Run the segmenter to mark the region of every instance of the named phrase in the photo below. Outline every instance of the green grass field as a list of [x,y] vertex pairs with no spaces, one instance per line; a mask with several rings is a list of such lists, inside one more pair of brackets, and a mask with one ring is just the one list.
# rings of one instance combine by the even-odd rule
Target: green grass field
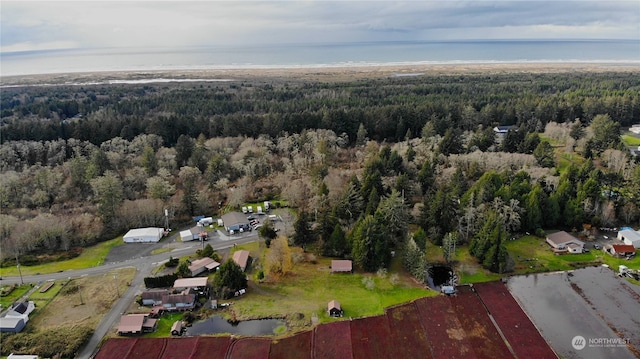
[[617,272],[619,264],[623,264],[632,269],[640,269],[640,258],[637,257],[632,260],[620,259],[615,258],[601,251],[592,251],[588,253],[578,254],[555,255],[543,238],[538,238],[534,236],[526,236],[513,241],[509,241],[506,245],[508,251],[515,262],[515,274],[525,274],[539,272],[558,271],[575,269],[583,266],[606,264]]
[[[9,307],[10,305],[23,296],[32,288],[32,284],[26,284],[22,285],[17,285],[12,291],[5,296],[0,296],[0,304],[2,307],[2,309]],[[2,286],[3,289],[10,287],[11,286]]]
[[175,322],[183,319],[183,313],[168,313],[163,315],[158,321],[157,328],[155,332],[145,334],[144,337],[147,338],[152,338],[171,337],[171,328]]
[[631,135],[622,135],[622,140],[625,145],[630,146],[640,146],[640,137],[633,136]]
[[[231,313],[227,313],[239,320],[284,317],[294,313],[302,313],[307,320],[315,313],[321,322],[334,320],[326,314],[327,303],[334,299],[341,303],[346,318],[354,318],[382,314],[385,307],[407,302],[417,298],[439,294],[418,286],[403,274],[391,270],[385,278],[372,274],[331,274],[329,269],[331,258],[321,258],[314,264],[306,262],[297,264],[291,273],[273,283],[251,283],[247,295],[232,299]],[[362,278],[371,278],[374,284],[372,289],[367,289]],[[398,281],[393,285],[392,274],[397,274]]]
[[485,269],[479,264],[477,259],[470,255],[467,245],[456,249],[456,255],[455,257],[456,263],[455,267],[459,276],[459,284],[463,284],[484,282],[498,280],[501,278],[501,274],[493,273]]
[[[23,275],[43,274],[59,272],[66,270],[82,269],[102,265],[111,248],[123,244],[122,236],[106,241],[84,249],[78,257],[68,260],[43,264],[34,266],[21,266],[20,269]],[[0,276],[19,276],[17,267],[0,268]]]

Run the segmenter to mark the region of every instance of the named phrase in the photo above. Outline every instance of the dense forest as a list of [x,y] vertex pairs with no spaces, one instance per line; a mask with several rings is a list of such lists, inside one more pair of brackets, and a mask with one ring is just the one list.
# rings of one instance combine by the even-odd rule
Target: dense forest
[[[293,243],[314,246],[325,255],[352,257],[361,268],[372,271],[389,264],[391,249],[405,247],[408,267],[418,268],[427,242],[447,247],[454,243],[465,243],[484,266],[496,272],[509,271],[508,254],[501,243],[517,232],[541,233],[550,228],[582,230],[584,224],[612,227],[621,224],[637,224],[640,217],[640,169],[619,136],[631,125],[640,122],[640,75],[629,73],[568,73],[417,76],[327,83],[290,80],[259,80],[203,84],[39,86],[3,88],[1,106],[0,185],[2,254],[5,260],[22,255],[24,264],[118,235],[132,226],[164,225],[164,208],[169,209],[174,223],[187,223],[193,214],[215,214],[253,200],[283,199],[298,211]],[[495,134],[495,126],[510,126],[506,134]]]

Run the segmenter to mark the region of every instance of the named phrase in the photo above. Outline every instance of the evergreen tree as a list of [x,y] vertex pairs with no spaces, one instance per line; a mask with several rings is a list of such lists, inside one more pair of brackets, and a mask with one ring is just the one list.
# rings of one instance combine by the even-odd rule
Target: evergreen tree
[[427,241],[427,235],[425,231],[420,227],[413,234],[411,239],[412,239],[421,251],[423,251],[426,249]]
[[387,196],[380,201],[375,213],[375,215],[379,223],[384,226],[386,232],[390,234],[390,239],[393,245],[405,237],[407,232],[410,218],[409,212],[404,200],[397,191],[394,190],[389,196]]
[[551,196],[547,196],[544,204],[543,219],[544,226],[548,228],[557,226],[561,213],[560,207],[555,197]]
[[176,164],[178,168],[186,165],[188,161],[192,154],[194,147],[193,139],[187,135],[182,134],[178,138],[175,148],[176,154]]
[[352,233],[352,256],[356,264],[364,270],[369,272],[373,272],[381,268],[386,268],[390,260],[390,253],[386,236],[383,226],[372,215],[368,215],[359,220]]
[[180,169],[179,177],[182,183],[183,189],[183,193],[182,202],[184,206],[186,211],[191,215],[195,215],[198,200],[197,181],[200,176],[200,171],[196,168],[185,166]]
[[534,232],[538,229],[543,227],[543,212],[545,201],[545,196],[544,192],[539,184],[535,184],[526,199],[525,204],[525,214],[524,229],[530,232]]
[[337,217],[344,220],[349,224],[357,220],[364,210],[364,201],[360,193],[359,186],[359,181],[357,184],[352,181],[350,181],[341,196],[335,210]]
[[409,145],[406,151],[405,156],[408,163],[413,162],[413,159],[414,161],[416,155],[416,151],[414,150],[413,145],[409,144]]
[[435,177],[434,169],[430,161],[426,160],[423,164],[418,174],[418,181],[420,184],[423,195],[425,195],[430,191],[435,191],[434,183]]
[[458,233],[454,231],[455,232],[450,232],[445,235],[443,239],[443,245],[442,243],[443,253],[446,262],[450,262],[453,261],[455,255],[456,247],[458,243]]
[[311,215],[307,212],[304,211],[299,213],[298,219],[294,222],[294,231],[293,240],[295,244],[302,246],[311,243],[315,241],[314,234],[311,228]]
[[593,132],[592,145],[592,149],[597,156],[605,150],[611,148],[617,148],[621,145],[620,132],[620,124],[617,122],[612,120],[608,114],[599,114],[594,117],[589,126]]
[[463,148],[460,131],[453,128],[448,128],[445,133],[443,138],[439,144],[438,151],[442,154],[446,156],[453,154],[458,154],[463,152]]
[[158,170],[158,161],[155,152],[153,148],[147,144],[144,149],[141,159],[141,163],[145,170],[148,176],[152,177],[156,175]]
[[367,205],[364,212],[364,215],[373,215],[375,212],[377,208],[380,201],[380,197],[376,188],[374,187],[369,194],[367,202]]
[[91,181],[91,186],[98,204],[98,211],[106,227],[111,228],[115,228],[115,221],[118,209],[120,208],[124,198],[122,183],[115,173],[108,171],[103,174],[105,175],[96,178]]
[[346,235],[342,228],[339,224],[336,224],[332,233],[329,241],[330,255],[340,257],[344,256],[348,250],[347,240],[346,239]]
[[555,165],[554,155],[554,151],[552,147],[548,141],[541,141],[537,146],[533,152],[534,157],[540,166],[545,167],[554,167]]
[[540,143],[540,138],[537,132],[530,132],[525,135],[524,139],[518,146],[518,152],[528,154],[532,154],[537,147]]
[[197,139],[195,147],[192,152],[188,160],[189,166],[198,168],[202,172],[206,171],[208,163],[208,159],[207,161],[209,151],[205,144],[206,138],[201,134]]
[[177,268],[176,273],[180,278],[188,278],[192,276],[191,272],[189,268],[189,262],[185,260],[185,261],[180,262],[180,263]]
[[361,122],[360,124],[357,131],[356,140],[356,146],[362,146],[366,143],[367,139],[367,132],[363,124]]
[[209,189],[214,189],[218,181],[223,177],[225,173],[225,169],[227,166],[227,162],[222,155],[218,153],[214,153],[208,161],[205,176]]
[[105,152],[102,149],[98,148],[91,153],[91,156],[87,170],[87,176],[90,180],[96,177],[102,176],[106,171],[111,169],[111,165],[107,156]]
[[226,299],[232,297],[234,292],[247,287],[247,282],[246,275],[240,266],[231,259],[229,259],[224,263],[222,264],[216,273],[213,280],[213,288],[218,297]]
[[413,239],[409,239],[406,244],[403,253],[402,261],[405,268],[410,272],[412,276],[418,280],[423,283],[427,283],[427,265],[426,256],[424,252],[424,249],[420,249]]

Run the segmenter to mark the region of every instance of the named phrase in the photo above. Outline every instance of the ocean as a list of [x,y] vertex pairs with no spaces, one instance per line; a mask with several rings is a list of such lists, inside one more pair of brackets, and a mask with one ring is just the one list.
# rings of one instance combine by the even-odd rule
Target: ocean
[[519,41],[506,40],[502,41],[441,41],[419,42],[380,42],[274,45],[226,47],[155,48],[133,49],[114,48],[4,53],[0,56],[0,76],[61,73],[108,71],[143,71],[181,69],[289,68],[302,67],[330,67],[384,65],[469,63],[559,63],[566,62],[640,64],[640,41],[628,40],[535,40]]

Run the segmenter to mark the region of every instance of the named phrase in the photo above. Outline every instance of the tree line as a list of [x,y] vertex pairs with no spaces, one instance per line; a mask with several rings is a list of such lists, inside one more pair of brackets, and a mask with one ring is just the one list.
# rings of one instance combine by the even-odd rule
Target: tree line
[[640,79],[625,73],[577,73],[573,74],[528,74],[427,76],[412,78],[375,79],[357,82],[329,83],[287,82],[283,84],[233,83],[226,85],[99,86],[42,88],[36,87],[4,89],[0,112],[2,116],[2,141],[19,140],[52,141],[58,139],[88,141],[96,145],[116,137],[131,140],[141,134],[157,134],[166,146],[175,146],[180,135],[214,137],[245,136],[257,137],[264,134],[274,137],[286,132],[298,133],[305,129],[329,129],[338,134],[345,133],[353,144],[361,123],[372,140],[398,142],[408,137],[418,137],[426,121],[433,121],[435,131],[443,136],[447,129],[475,130],[478,126],[515,125],[540,132],[548,122],[562,123],[579,119],[586,126],[597,114],[608,114],[624,127],[636,122],[640,116]]

